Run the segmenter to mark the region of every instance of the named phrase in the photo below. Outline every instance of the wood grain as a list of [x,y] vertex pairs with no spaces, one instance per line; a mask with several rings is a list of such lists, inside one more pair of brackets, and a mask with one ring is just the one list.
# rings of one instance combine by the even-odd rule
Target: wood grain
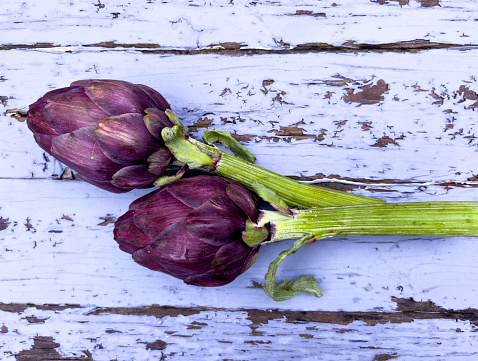
[[[287,55],[287,68],[283,67],[284,55],[262,55],[243,57],[208,55],[158,57],[154,55],[141,55],[136,52],[65,52],[52,49],[52,51],[5,51],[1,67],[12,70],[8,79],[0,84],[5,95],[5,109],[24,109],[46,90],[67,85],[78,78],[100,77],[117,78],[149,85],[162,92],[173,105],[173,109],[190,129],[192,135],[199,138],[203,129],[207,127],[230,132],[245,141],[258,160],[258,164],[283,174],[308,176],[337,174],[342,177],[408,181],[466,181],[475,175],[474,159],[476,106],[478,89],[475,77],[476,52],[441,50],[411,54],[388,53]],[[62,173],[54,167],[44,171],[45,159],[30,137],[24,123],[5,118],[7,140],[0,146],[5,152],[35,152],[33,161],[27,158],[4,156],[10,177],[40,177]],[[295,160],[300,153],[307,166]],[[35,76],[42,65],[45,69],[42,76]],[[23,141],[22,150],[11,145]],[[156,69],[145,74],[143,69]],[[436,59],[445,60],[446,67]],[[194,60],[194,68],[188,65]]]
[[15,354],[16,360],[47,359],[64,360],[151,359],[177,359],[200,360],[206,358],[217,360],[260,360],[266,355],[277,360],[299,359],[304,360],[330,360],[339,357],[350,360],[375,360],[432,358],[438,360],[459,359],[472,360],[476,355],[476,349],[471,341],[477,338],[472,334],[477,321],[473,310],[442,313],[429,305],[417,304],[404,300],[396,300],[411,307],[406,313],[300,312],[273,310],[235,310],[161,307],[157,306],[137,308],[95,308],[22,305],[3,311],[6,307],[0,304],[0,311],[6,323],[0,342],[4,341],[5,354]]
[[146,84],[161,92],[197,140],[206,128],[229,131],[257,156],[257,164],[299,180],[391,201],[478,201],[476,155],[478,92],[478,56],[478,2],[459,0],[386,0],[345,2],[300,0],[250,1],[112,1],[12,0],[0,8],[0,360],[262,360],[266,357],[276,360],[477,360],[478,274],[476,270],[477,240],[473,238],[339,238],[322,241],[288,258],[279,269],[280,280],[312,273],[325,290],[322,299],[301,296],[279,304],[267,298],[260,287],[268,265],[290,241],[263,247],[254,266],[230,285],[219,288],[193,288],[171,277],[141,268],[119,249],[112,237],[113,223],[145,189],[115,196],[75,179],[66,167],[42,151],[34,142],[23,117],[28,106],[47,91],[84,78],[111,78]]
[[184,0],[159,2],[143,0],[129,3],[119,0],[105,2],[85,1],[76,2],[47,0],[40,3],[15,0],[9,2],[2,11],[3,27],[9,32],[2,42],[6,45],[69,46],[93,45],[115,47],[128,47],[174,49],[223,49],[232,50],[240,48],[285,50],[303,45],[352,46],[356,43],[370,45],[412,41],[418,39],[439,43],[463,45],[478,44],[475,22],[477,9],[476,2],[463,0],[421,1],[377,1],[361,0],[343,3],[331,1],[257,1],[241,0],[212,2],[200,0],[190,1]]

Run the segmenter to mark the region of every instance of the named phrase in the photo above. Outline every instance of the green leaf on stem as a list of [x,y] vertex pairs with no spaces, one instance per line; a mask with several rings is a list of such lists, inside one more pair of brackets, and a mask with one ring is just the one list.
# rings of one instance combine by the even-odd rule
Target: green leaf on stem
[[167,172],[164,173],[166,174],[156,179],[155,183],[154,181],[154,186],[158,187],[162,187],[174,181],[182,178],[186,172],[187,171],[187,167],[188,166],[184,165],[174,174],[172,175],[168,175]]
[[250,247],[254,247],[260,244],[266,240],[270,237],[270,233],[268,229],[264,226],[260,226],[249,220],[246,223],[246,230],[242,232],[242,238],[245,243]]
[[283,301],[288,300],[299,294],[310,294],[316,297],[322,297],[322,291],[315,278],[309,275],[304,276],[292,281],[285,280],[279,283],[275,281],[276,272],[279,265],[287,256],[294,253],[301,248],[306,246],[316,241],[316,238],[312,236],[308,236],[294,242],[294,244],[291,249],[281,252],[278,258],[271,263],[265,277],[265,281],[263,287],[264,292],[275,301]]
[[164,128],[161,133],[164,140],[165,144],[173,154],[175,158],[181,162],[186,163],[191,168],[198,168],[211,165],[213,161],[212,157],[202,152],[196,145],[189,141],[183,132],[183,128],[177,126],[170,128]]
[[293,214],[289,208],[284,200],[275,192],[264,185],[255,181],[251,186],[252,190],[261,198],[270,203],[272,207],[273,207],[282,214],[291,215]]
[[214,142],[220,142],[226,147],[230,148],[233,153],[239,158],[244,160],[250,163],[254,163],[255,159],[254,155],[250,152],[234,138],[228,133],[223,131],[209,130],[205,130],[203,134],[203,138],[204,142],[212,146]]
[[183,125],[179,118],[173,113],[171,109],[168,109],[164,111],[166,115],[169,119],[174,125],[179,127],[182,128],[182,129],[185,134],[185,130]]

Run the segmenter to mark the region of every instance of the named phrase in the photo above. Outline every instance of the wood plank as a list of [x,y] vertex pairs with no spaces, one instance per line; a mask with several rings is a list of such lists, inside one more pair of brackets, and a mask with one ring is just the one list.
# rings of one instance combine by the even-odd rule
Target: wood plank
[[256,1],[242,0],[213,2],[180,0],[176,1],[137,1],[129,4],[119,0],[105,2],[97,1],[63,1],[47,0],[32,3],[19,0],[14,0],[5,5],[0,14],[0,28],[3,38],[0,42],[7,48],[11,46],[52,44],[56,46],[78,46],[96,44],[130,47],[172,49],[237,49],[241,48],[285,50],[306,45],[353,46],[357,44],[382,44],[402,42],[419,39],[437,43],[464,45],[478,43],[475,21],[478,16],[477,2],[461,0],[379,0],[375,1],[361,0],[345,4],[332,1],[292,1],[288,0],[270,1]]
[[[438,306],[453,309],[478,308],[478,273],[475,266],[478,243],[474,238],[406,238],[355,237],[324,240],[309,247],[306,252],[299,252],[285,260],[279,269],[278,279],[293,278],[310,273],[319,280],[325,295],[319,299],[308,296],[301,296],[279,304],[266,297],[260,287],[269,263],[284,249],[290,247],[290,240],[262,247],[257,261],[251,269],[229,285],[216,288],[201,288],[184,285],[181,281],[136,265],[129,255],[120,251],[112,237],[113,220],[126,211],[129,203],[147,191],[136,191],[116,196],[79,181],[21,180],[9,180],[3,179],[0,196],[3,201],[0,215],[6,228],[0,232],[0,269],[3,303],[67,304],[94,305],[105,307],[124,307],[156,304],[186,307],[215,307],[228,309],[247,308],[275,308],[303,310],[393,311],[397,306],[391,297],[406,298],[412,297],[417,301],[431,301]],[[377,193],[383,198],[395,196],[401,200],[464,200],[475,189],[432,187],[424,192],[415,192],[409,187],[402,186],[401,191]]]
[[2,331],[0,338],[0,348],[3,352],[3,360],[120,360],[144,360],[148,359],[167,360],[262,360],[266,357],[276,360],[330,360],[339,357],[343,360],[387,360],[394,359],[473,360],[477,358],[476,314],[461,312],[442,313],[428,305],[418,304],[404,300],[397,301],[424,311],[365,314],[346,312],[331,313],[323,312],[296,312],[276,310],[259,310],[185,309],[166,307],[157,307],[96,309],[89,307],[70,307],[26,305],[17,305],[10,307],[0,304]]
[[43,153],[34,143],[26,125],[8,116],[16,108],[24,109],[46,91],[67,85],[74,80],[91,77],[116,78],[149,85],[163,93],[197,139],[206,127],[228,131],[244,141],[258,159],[258,164],[285,175],[311,177],[336,175],[341,178],[363,179],[375,181],[426,182],[467,181],[476,175],[476,114],[478,89],[474,64],[478,63],[478,51],[463,51],[437,50],[415,54],[366,53],[360,54],[321,54],[258,55],[247,57],[233,57],[216,55],[170,56],[143,55],[134,51],[78,51],[71,53],[52,49],[41,51],[4,51],[0,63],[5,79],[0,84],[0,93],[3,97],[2,138],[0,149],[3,178],[58,177],[62,170],[56,163],[46,161]]

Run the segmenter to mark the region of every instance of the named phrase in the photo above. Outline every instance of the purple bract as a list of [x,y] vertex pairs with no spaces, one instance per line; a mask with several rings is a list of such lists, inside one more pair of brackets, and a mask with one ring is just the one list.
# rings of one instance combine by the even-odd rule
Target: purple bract
[[164,173],[171,162],[171,153],[165,148],[161,135],[161,129],[172,126],[164,111],[170,108],[170,104],[157,91],[144,85],[138,85],[123,81],[113,80],[83,80],[74,82],[68,87],[54,90],[47,93],[29,107],[27,122],[29,128],[34,134],[34,138],[41,148],[74,170],[80,178],[103,189],[117,193],[126,192],[134,188],[149,188],[157,178]]
[[122,250],[133,255],[133,259],[142,266],[171,275],[182,280],[186,283],[198,286],[220,286],[229,283],[250,267],[256,258],[259,247],[251,248],[243,242],[241,234],[245,229],[247,219],[256,222],[259,210],[255,196],[240,184],[220,177],[203,175],[178,180],[138,199],[131,204],[128,211],[117,220],[114,231],[114,237]]

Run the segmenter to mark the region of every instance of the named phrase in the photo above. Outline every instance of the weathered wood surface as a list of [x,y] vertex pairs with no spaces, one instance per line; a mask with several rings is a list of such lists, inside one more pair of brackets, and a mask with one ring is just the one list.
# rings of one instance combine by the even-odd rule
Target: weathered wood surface
[[127,3],[121,0],[107,1],[80,1],[46,0],[41,2],[13,0],[3,5],[2,22],[8,33],[2,42],[6,48],[38,44],[45,46],[100,46],[155,49],[213,49],[220,48],[232,50],[240,48],[285,50],[307,46],[341,46],[354,48],[354,44],[371,44],[401,43],[421,39],[434,43],[469,45],[477,43],[478,36],[475,24],[478,7],[475,1],[459,0],[440,1],[436,0],[359,0],[352,3],[331,1],[297,0],[252,1],[248,0],[226,0],[214,1],[198,0],[152,1],[144,0]]
[[387,360],[391,359],[476,360],[478,352],[478,301],[477,240],[469,238],[340,238],[323,241],[287,259],[279,269],[280,279],[313,274],[325,290],[322,299],[303,296],[278,304],[267,298],[260,287],[268,265],[290,242],[265,246],[251,269],[228,286],[210,289],[190,287],[173,278],[141,268],[117,248],[112,238],[113,220],[126,211],[129,203],[149,190],[114,195],[63,176],[64,166],[38,149],[21,115],[30,103],[49,90],[83,78],[115,78],[148,85],[163,93],[195,138],[206,128],[230,131],[258,157],[258,164],[285,175],[391,201],[478,200],[476,152],[478,93],[478,3],[473,1],[355,1],[349,4],[330,1],[136,1],[11,1],[1,6],[0,21],[0,360],[205,360],[292,360]]

